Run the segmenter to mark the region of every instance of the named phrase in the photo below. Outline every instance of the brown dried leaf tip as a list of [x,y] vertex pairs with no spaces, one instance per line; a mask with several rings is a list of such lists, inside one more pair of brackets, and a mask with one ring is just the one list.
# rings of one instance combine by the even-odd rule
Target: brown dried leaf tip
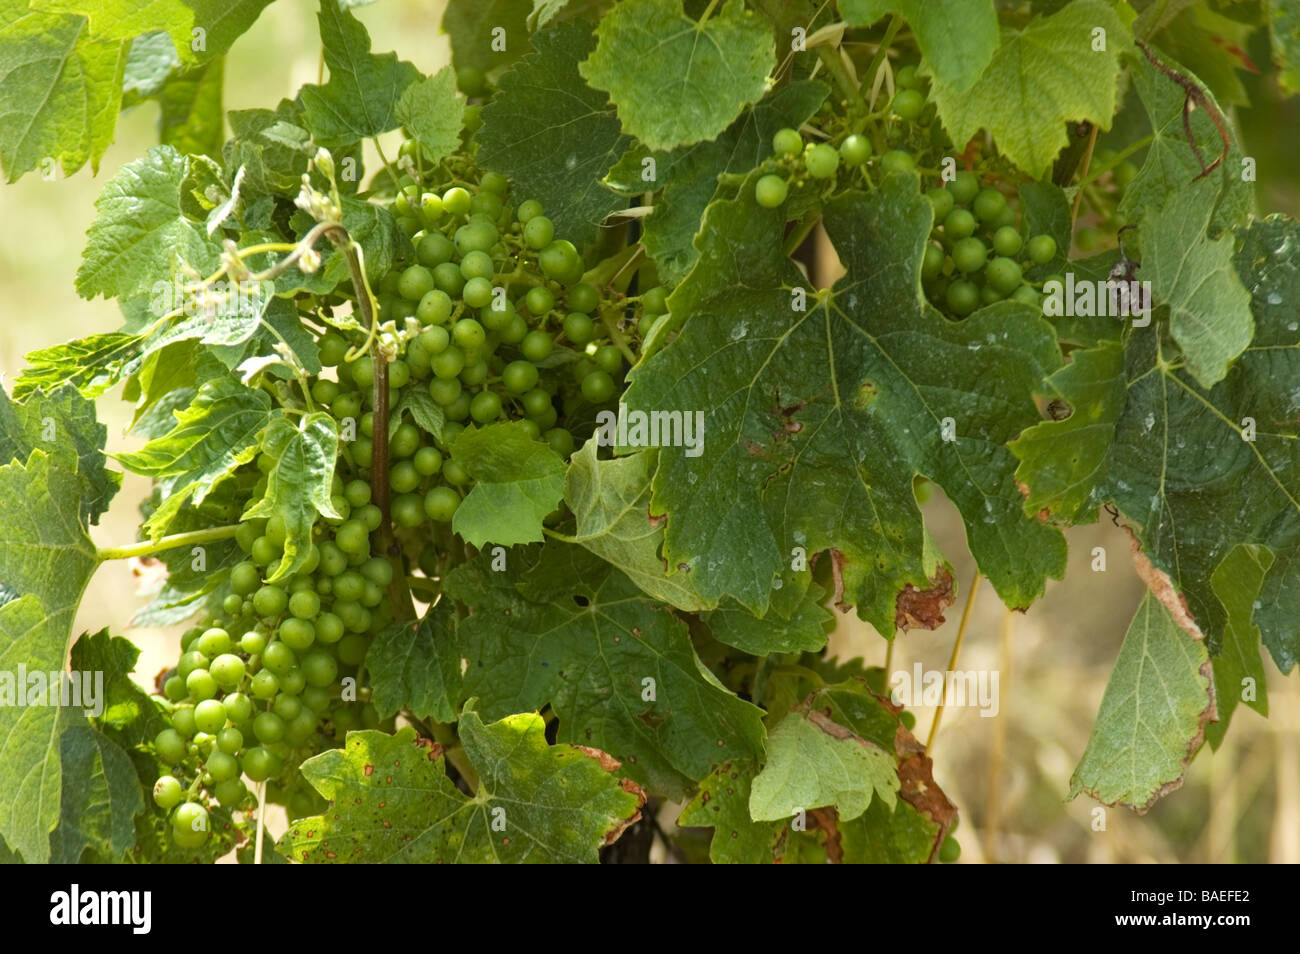
[[904,631],[914,628],[933,630],[946,621],[942,613],[955,602],[954,578],[948,568],[941,568],[932,580],[930,588],[922,590],[908,583],[896,598],[896,626]]

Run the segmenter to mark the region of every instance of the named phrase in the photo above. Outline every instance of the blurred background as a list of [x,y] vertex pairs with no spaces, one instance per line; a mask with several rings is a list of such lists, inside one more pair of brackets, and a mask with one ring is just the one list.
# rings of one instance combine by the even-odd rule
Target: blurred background
[[[1124,808],[1106,809],[1104,831],[1094,830],[1094,802],[1085,796],[1066,802],[1071,772],[1083,752],[1114,660],[1141,594],[1123,531],[1106,521],[1071,531],[1069,573],[1025,614],[1007,613],[986,582],[979,590],[957,668],[1000,671],[1000,712],[990,719],[971,708],[946,710],[935,745],[935,778],[961,811],[962,862],[1300,862],[1300,679],[1283,679],[1268,660],[1270,719],[1239,706],[1221,751],[1202,750],[1191,766],[1186,784],[1141,817]],[[34,173],[0,191],[0,377],[11,382],[31,349],[121,326],[121,315],[112,302],[81,300],[73,283],[85,232],[94,218],[94,201],[107,178],[156,142],[157,105],[147,103],[123,115],[96,177],[86,168],[69,179],[44,180]],[[317,78],[320,48],[313,1],[277,0],[236,44],[226,61],[226,109],[269,107]],[[1260,211],[1300,212],[1294,157],[1300,153],[1300,113],[1277,96],[1267,75],[1244,75],[1253,108],[1237,111],[1248,153],[1259,160]],[[77,621],[77,633],[106,627],[142,648],[135,678],[151,689],[154,675],[176,659],[180,630],[132,629],[130,616],[147,601],[129,564],[112,561],[92,579]],[[929,527],[958,572],[959,596],[940,629],[899,635],[891,668],[946,669],[973,569],[957,513],[938,492],[927,506]],[[355,10],[371,32],[375,51],[392,49],[427,73],[450,61],[447,41],[439,32],[443,1],[384,0]],[[147,481],[128,475],[112,510],[91,533],[98,545],[133,542],[138,522],[135,504],[148,493]],[[883,665],[886,642],[854,616],[841,617],[830,650],[842,658],[863,655],[869,665]],[[117,387],[98,402],[112,454],[141,444],[123,432],[131,417]],[[916,736],[925,739],[934,712],[920,706]],[[1092,550],[1106,548],[1107,571],[1092,572]],[[1250,48],[1255,63],[1268,64],[1267,49]]]

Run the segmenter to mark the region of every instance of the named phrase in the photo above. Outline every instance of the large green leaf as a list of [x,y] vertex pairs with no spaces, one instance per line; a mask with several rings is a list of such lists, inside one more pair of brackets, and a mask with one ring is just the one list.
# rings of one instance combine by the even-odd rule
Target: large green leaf
[[39,391],[28,394],[23,401],[15,403],[0,388],[0,461],[26,461],[34,449],[40,448],[52,454],[71,452],[78,475],[83,520],[96,524],[120,487],[122,475],[106,470],[104,452],[107,430],[97,419],[93,402],[81,396],[71,384],[65,384],[47,393]]
[[603,461],[597,458],[597,440],[588,440],[581,450],[574,454],[565,477],[565,501],[576,517],[573,540],[623,572],[647,594],[683,610],[696,611],[710,607],[693,589],[687,575],[668,575],[661,551],[663,536],[662,521],[652,519],[649,513],[651,482],[657,460],[655,452],[648,451]]
[[5,0],[0,5],[0,120],[0,158],[7,180],[12,182],[28,171],[39,168],[44,176],[53,176],[56,162],[68,176],[90,161],[94,172],[112,138],[121,99],[120,78],[127,54],[122,42],[92,38],[83,17],[29,11],[27,0]]
[[423,78],[407,86],[396,106],[396,118],[421,145],[429,162],[436,163],[459,148],[465,105],[464,98],[457,93],[454,73],[450,67],[445,67],[433,76]]
[[766,615],[760,619],[735,600],[726,600],[715,610],[704,615],[711,634],[721,642],[755,655],[763,656],[771,653],[816,652],[825,648],[829,632],[834,628],[834,615],[822,605],[827,594],[814,582],[801,589],[797,579],[788,584],[784,582],[772,596],[772,603]]
[[116,743],[103,734],[85,725],[73,725],[63,732],[60,741],[60,757],[63,765],[60,823],[51,836],[50,864],[77,864],[87,850],[110,862],[120,862],[135,840],[134,816],[144,807],[141,785],[130,759]]
[[405,708],[418,718],[432,718],[439,722],[448,723],[455,721],[461,686],[461,659],[456,639],[456,616],[450,600],[440,600],[419,622],[395,622],[375,635],[367,652],[365,663],[373,693],[372,700],[381,717],[386,718]]
[[265,495],[245,512],[244,519],[278,516],[282,518],[286,531],[283,558],[266,580],[273,582],[293,576],[307,562],[312,544],[312,530],[318,515],[338,519],[331,497],[331,489],[338,452],[338,435],[336,422],[326,413],[316,412],[305,416],[297,426],[283,417],[275,418],[264,431],[261,448],[273,461],[268,473]]
[[[644,219],[643,241],[648,254],[657,262],[660,280],[672,286],[680,282],[698,257],[693,241],[708,203],[720,193],[718,175],[729,173],[747,173],[773,154],[773,134],[782,127],[798,128],[812,117],[829,92],[828,87],[816,80],[796,80],[773,91],[744,113],[715,139],[656,154],[639,145],[629,150],[606,177],[611,186],[632,197],[650,191],[658,192],[651,215]],[[654,178],[643,178],[649,158],[653,160]]]
[[[681,0],[625,0],[603,17],[597,30],[599,42],[595,52],[578,68],[591,86],[609,92],[625,130],[653,149],[666,149],[716,137],[737,117],[744,106],[758,100],[765,91],[769,73],[776,64],[771,26],[747,9],[743,0],[728,0],[707,20],[695,21],[685,14]],[[658,82],[645,83],[646,70],[652,70]]]
[[396,53],[374,54],[370,53],[370,37],[364,26],[336,0],[322,0],[318,17],[325,62],[329,69],[329,81],[322,86],[312,85],[302,87],[299,95],[314,141],[326,147],[343,146],[396,128],[400,123],[397,106],[406,88],[421,77],[413,64],[398,60]]
[[898,595],[907,589],[948,591],[950,580],[931,580],[921,515],[912,490],[918,472],[941,485],[963,514],[972,552],[1007,604],[1025,607],[1041,594],[1046,577],[1062,575],[1066,547],[1058,532],[1025,515],[1005,442],[1038,419],[1031,392],[1061,360],[1055,337],[1036,309],[1009,302],[988,307],[959,323],[946,320],[924,302],[918,273],[933,214],[912,176],[891,176],[870,197],[852,193],[828,206],[823,221],[849,274],[820,298],[809,291],[806,312],[793,311],[792,290],[807,281],[781,251],[782,212],[760,209],[746,187],[738,200],[713,203],[698,241],[701,261],[670,299],[670,308],[687,320],[678,340],[634,369],[625,401],[632,410],[698,409],[705,413],[703,451],[694,458],[675,446],[660,449],[651,512],[668,514],[665,554],[672,572],[689,572],[693,588],[709,601],[731,595],[759,615],[767,608],[774,578],[801,557],[832,549],[843,591],[834,595],[889,636],[894,632]]
[[628,775],[659,793],[679,794],[726,758],[754,756],[762,749],[761,711],[726,691],[696,656],[685,625],[662,606],[649,601],[626,576],[581,548],[549,542],[538,554],[513,555],[506,571],[492,572],[484,559],[454,571],[447,582],[448,593],[475,611],[459,624],[460,654],[466,658],[465,694],[478,697],[486,718],[550,704],[559,717],[558,740],[598,746],[623,762]]
[[817,711],[789,713],[772,731],[768,739],[766,760],[763,769],[753,780],[750,799],[750,815],[757,821],[769,821],[792,816],[805,810],[835,805],[841,819],[850,820],[864,813],[874,796],[894,808],[900,783],[895,771],[895,761],[888,752],[863,740]]
[[160,141],[175,148],[181,154],[193,154],[219,158],[224,140],[223,80],[224,76],[224,59],[217,58],[204,65],[175,77],[166,82],[157,97],[160,107]]
[[596,47],[590,25],[575,22],[557,24],[533,37],[534,51],[515,64],[499,81],[499,92],[482,110],[483,127],[477,134],[480,163],[513,179],[517,197],[539,199],[558,234],[581,247],[591,241],[604,218],[622,204],[621,199],[600,181],[629,143],[605,94],[591,89],[579,74],[578,63]]
[[1161,210],[1145,215],[1142,222],[1143,263],[1142,278],[1150,282],[1155,302],[1169,306],[1172,337],[1185,354],[1188,371],[1204,387],[1210,387],[1223,379],[1230,365],[1250,343],[1254,332],[1249,296],[1233,266],[1234,243],[1231,234],[1212,240],[1206,237],[1217,189],[1208,181],[1196,187],[1185,187],[1172,194]]
[[1227,613],[1212,589],[1212,573],[1236,544],[1267,546],[1277,557],[1263,584],[1255,616],[1263,641],[1284,673],[1300,659],[1300,636],[1294,624],[1300,605],[1300,525],[1300,448],[1295,424],[1300,401],[1293,382],[1300,379],[1300,330],[1293,303],[1300,299],[1300,225],[1277,216],[1239,232],[1235,268],[1251,297],[1256,336],[1222,381],[1206,391],[1183,368],[1163,322],[1128,330],[1122,352],[1114,343],[1072,355],[1072,363],[1048,381],[1049,394],[1064,399],[1074,411],[1066,420],[1041,422],[1011,446],[1021,460],[1016,479],[1027,487],[1026,510],[1069,522],[1094,518],[1089,509],[1111,501],[1133,524],[1144,555],[1168,577],[1216,656],[1223,645]]
[[532,438],[524,422],[508,422],[463,430],[451,447],[452,457],[466,469],[476,483],[454,514],[453,530],[477,548],[493,542],[507,546],[543,540],[542,521],[560,503],[564,490],[564,462],[546,443]]
[[255,456],[259,447],[259,435],[273,420],[269,396],[265,391],[247,387],[231,378],[217,378],[200,386],[192,402],[185,410],[176,412],[176,426],[168,433],[151,441],[137,451],[117,455],[117,459],[132,471],[161,481],[166,493],[163,504],[145,525],[156,539],[165,534],[177,511],[190,498],[199,505],[213,487]]
[[1281,64],[1280,82],[1292,95],[1300,90],[1300,8],[1287,0],[1269,0],[1268,4],[1270,32],[1274,58]]
[[[443,31],[450,36],[454,67],[459,70],[469,67],[487,72],[511,64],[529,50],[529,33],[527,21],[532,5],[531,0],[448,0],[441,25]],[[493,31],[498,29],[504,32],[494,36]]]
[[[1108,130],[1115,112],[1121,52],[1132,44],[1131,34],[1110,4],[1100,0],[1075,0],[1050,16],[1036,17],[1021,29],[1006,29],[994,57],[975,84],[963,90],[935,75],[932,92],[941,120],[960,149],[981,127],[991,131],[1001,153],[1034,178],[1041,178],[1068,142],[1066,122],[1086,120]],[[1093,50],[1093,30],[1105,30],[1104,50]]]
[[1222,649],[1213,659],[1214,691],[1218,720],[1206,726],[1206,737],[1215,749],[1221,744],[1233,713],[1240,701],[1264,715],[1268,715],[1266,677],[1260,653],[1260,632],[1253,620],[1255,604],[1266,577],[1274,562],[1274,554],[1259,545],[1237,544],[1212,573],[1211,584],[1225,611],[1226,620]]
[[[42,449],[32,451],[26,463],[17,460],[0,467],[0,588],[19,597],[0,606],[0,672],[10,677],[9,689],[15,689],[20,665],[30,674],[62,672],[72,622],[85,587],[99,560],[81,520],[82,505],[77,474]],[[11,700],[0,707],[0,803],[0,835],[30,863],[44,863],[50,855],[49,835],[59,820],[62,779],[60,737],[64,728],[81,721],[80,710],[46,705],[19,706]]]
[[1211,668],[1205,645],[1182,628],[1153,594],[1145,594],[1127,634],[1104,694],[1088,746],[1071,779],[1070,798],[1084,791],[1106,804],[1125,803],[1144,813],[1159,797],[1180,786],[1189,761],[1203,742],[1205,725],[1216,716],[1211,688]]
[[568,745],[547,746],[544,720],[536,714],[514,715],[486,725],[468,708],[458,724],[466,755],[479,774],[480,788],[473,798],[463,795],[446,775],[441,746],[416,738],[413,730],[405,727],[392,736],[376,731],[350,732],[344,750],[330,750],[303,763],[302,773],[333,806],[329,814],[296,820],[276,847],[289,858],[306,863],[549,863],[596,862],[598,849],[636,818],[644,796],[620,786],[603,754]]
[[169,287],[182,262],[207,275],[217,263],[219,248],[207,238],[201,226],[185,218],[181,211],[181,185],[189,170],[189,159],[167,145],[152,148],[145,156],[122,167],[106,186],[96,201],[97,217],[90,229],[75,285],[82,296],[126,297],[153,294],[158,286]]
[[850,26],[869,26],[888,12],[895,12],[908,22],[923,54],[938,78],[959,92],[969,89],[988,65],[999,43],[998,23],[992,0],[945,0],[941,2],[918,0],[839,0],[838,5],[841,15]]

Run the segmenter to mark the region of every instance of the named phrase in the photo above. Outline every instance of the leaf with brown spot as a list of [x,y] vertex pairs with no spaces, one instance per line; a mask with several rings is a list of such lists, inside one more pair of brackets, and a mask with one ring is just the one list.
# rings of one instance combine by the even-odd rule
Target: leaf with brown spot
[[942,613],[955,602],[954,578],[950,570],[943,566],[931,581],[931,586],[923,590],[908,583],[897,596],[895,625],[904,631],[914,628],[933,630],[946,621]]

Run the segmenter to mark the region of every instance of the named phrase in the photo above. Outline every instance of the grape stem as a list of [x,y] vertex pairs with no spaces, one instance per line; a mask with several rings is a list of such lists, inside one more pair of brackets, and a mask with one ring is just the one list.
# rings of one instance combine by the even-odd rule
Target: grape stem
[[263,839],[265,820],[266,788],[267,784],[264,780],[258,783],[258,815],[256,833],[256,840],[254,848],[254,865],[262,865],[263,851]]
[[[948,672],[954,671],[965,633],[970,619],[976,596],[982,577],[978,569],[974,576],[969,590],[948,666]],[[940,704],[936,710],[930,728],[925,751],[928,758],[930,756],[944,710],[945,699],[941,699]]]
[[169,535],[163,537],[156,541],[145,541],[120,547],[97,548],[97,559],[101,562],[117,559],[126,559],[149,556],[164,551],[181,547],[229,539],[235,536],[240,525],[236,524]]

